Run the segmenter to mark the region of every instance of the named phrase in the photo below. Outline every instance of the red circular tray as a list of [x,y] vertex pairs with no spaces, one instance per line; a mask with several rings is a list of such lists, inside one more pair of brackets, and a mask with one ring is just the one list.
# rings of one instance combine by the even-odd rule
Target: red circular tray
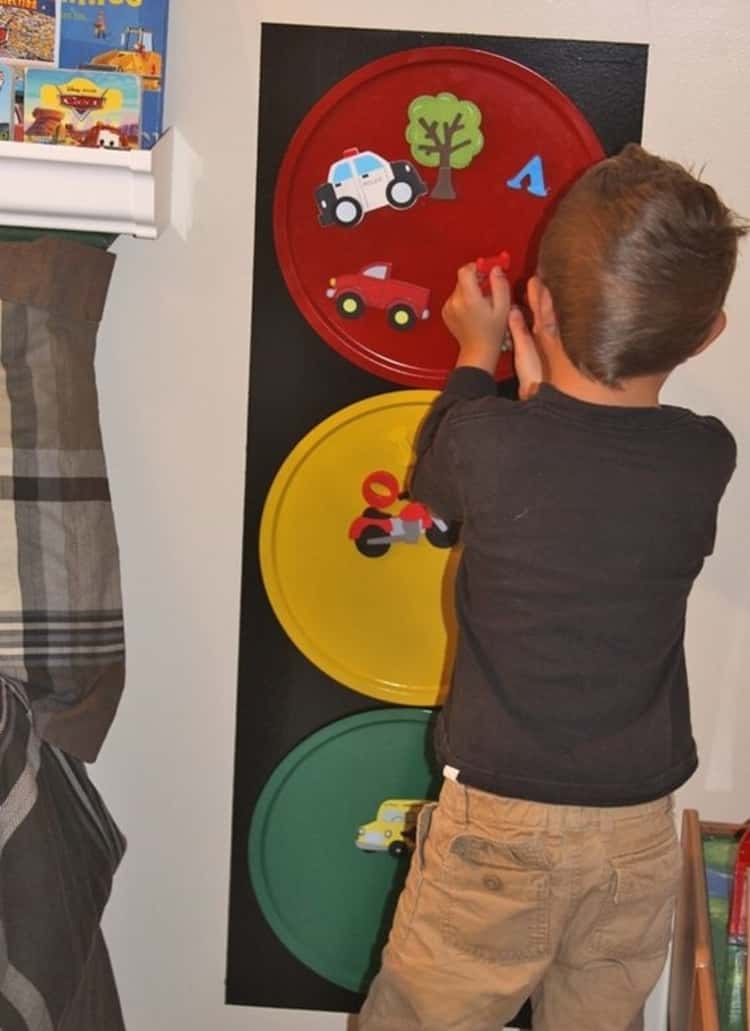
[[[533,273],[539,231],[555,199],[582,170],[604,156],[599,140],[581,113],[567,97],[545,79],[522,65],[489,53],[456,47],[440,47],[404,51],[370,63],[338,83],[310,110],[291,141],[279,173],[274,202],[274,232],[279,264],[292,297],[314,330],[340,354],[371,373],[410,387],[442,387],[454,364],[458,348],[439,316],[443,304],[452,290],[458,265],[505,250],[512,256],[508,277],[514,286]],[[377,154],[388,162],[409,161],[428,189],[407,211],[385,206],[368,211],[357,226],[320,225],[315,194],[345,150],[355,148]],[[439,170],[415,163],[405,136],[410,102],[418,96],[443,92],[474,102],[481,110],[484,145],[468,167],[452,171],[456,200],[444,201],[429,197]],[[393,328],[384,309],[368,303],[358,317],[344,317],[327,294],[331,281],[377,263],[390,263],[391,278],[429,289],[428,316],[406,329]],[[535,156],[541,156],[547,196],[535,196],[527,188],[513,189],[506,184]],[[498,369],[499,380],[513,375],[510,354],[504,354]]]

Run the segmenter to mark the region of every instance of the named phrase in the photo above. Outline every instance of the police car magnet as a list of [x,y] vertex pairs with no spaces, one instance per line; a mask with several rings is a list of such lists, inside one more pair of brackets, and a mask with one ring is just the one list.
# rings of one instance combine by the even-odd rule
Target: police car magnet
[[369,212],[387,206],[397,210],[405,210],[413,206],[420,196],[426,193],[427,188],[413,164],[404,160],[389,161],[370,150],[360,152],[358,148],[348,148],[330,167],[327,180],[314,191],[319,221],[322,227],[336,225],[349,228],[358,225]]

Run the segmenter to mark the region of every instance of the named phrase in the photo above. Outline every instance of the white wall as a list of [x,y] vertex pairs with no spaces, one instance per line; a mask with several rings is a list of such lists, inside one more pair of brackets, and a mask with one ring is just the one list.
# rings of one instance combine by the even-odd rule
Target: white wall
[[[154,244],[124,240],[100,339],[98,363],[104,427],[121,545],[129,652],[128,692],[94,777],[129,837],[130,847],[105,921],[130,1031],[227,1031],[238,1028],[320,1031],[345,1028],[343,1016],[248,1010],[223,1006],[249,337],[259,20],[336,24],[342,6],[329,0],[222,0],[173,0],[168,113],[193,151],[182,155],[180,178],[183,197],[196,179],[192,218],[182,202],[179,226]],[[361,26],[650,42],[645,142],[655,150],[707,167],[706,176],[733,206],[750,215],[750,89],[750,27],[746,0],[632,0],[529,0],[512,4],[494,0],[383,1],[362,7]],[[694,594],[689,631],[695,722],[703,759],[701,769],[679,797],[711,818],[745,819],[750,765],[745,668],[750,665],[750,592],[745,534],[750,478],[743,462],[723,506],[720,545]],[[668,399],[718,413],[735,429],[742,454],[750,454],[746,326],[750,325],[750,246],[729,305],[730,329],[710,353],[675,376]],[[649,1008],[649,1031],[662,1028],[663,990]]]

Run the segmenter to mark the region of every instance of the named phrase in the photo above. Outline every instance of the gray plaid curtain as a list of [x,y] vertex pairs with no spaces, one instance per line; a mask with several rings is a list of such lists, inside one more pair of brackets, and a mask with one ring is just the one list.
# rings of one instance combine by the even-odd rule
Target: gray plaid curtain
[[119,1031],[124,1026],[99,922],[125,842],[87,776],[83,762],[95,759],[116,710],[124,680],[124,641],[117,547],[100,432],[94,366],[96,334],[115,258],[106,252],[50,236],[31,243],[0,244],[0,1028],[4,1031]]

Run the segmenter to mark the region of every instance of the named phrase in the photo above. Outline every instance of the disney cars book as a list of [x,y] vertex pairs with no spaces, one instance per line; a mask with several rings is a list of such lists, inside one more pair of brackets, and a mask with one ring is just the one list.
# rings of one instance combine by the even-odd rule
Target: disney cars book
[[142,90],[141,148],[152,149],[162,133],[165,62],[168,18],[168,0],[141,0],[137,3],[114,0],[102,0],[97,4],[66,1],[62,8],[60,58],[61,66],[92,72],[106,71],[132,73],[140,77]]
[[140,128],[140,97],[141,85],[139,76],[109,72],[84,72],[67,69],[29,69],[26,74],[24,101],[24,137],[26,142],[118,149],[134,149],[139,146]]

